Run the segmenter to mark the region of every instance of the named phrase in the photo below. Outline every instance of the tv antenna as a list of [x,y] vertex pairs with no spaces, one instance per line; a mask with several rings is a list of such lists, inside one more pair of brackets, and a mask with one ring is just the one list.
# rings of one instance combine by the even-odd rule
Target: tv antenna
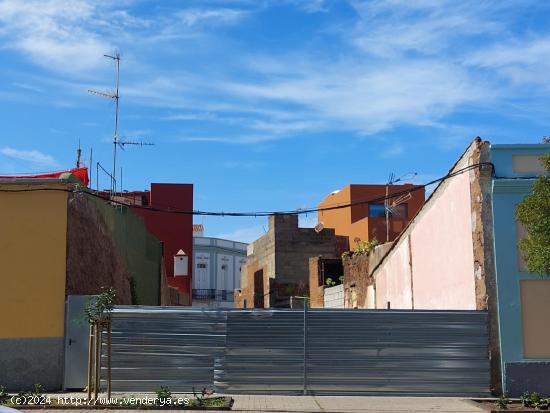
[[390,236],[390,215],[393,215],[395,210],[397,206],[406,202],[412,198],[412,195],[409,193],[404,194],[394,199],[390,203],[389,190],[389,186],[393,185],[393,184],[414,178],[417,174],[416,172],[408,173],[400,177],[396,177],[392,171],[389,176],[388,182],[386,184],[386,195],[384,203],[385,216],[386,230],[386,242],[389,242]]
[[88,92],[94,95],[110,99],[115,101],[115,121],[113,139],[113,167],[111,177],[111,196],[116,192],[116,154],[118,143],[118,129],[119,107],[119,98],[120,62],[120,54],[118,51],[113,55],[109,55],[105,54],[104,57],[114,60],[116,65],[116,88],[114,92],[106,92],[89,89]]
[[123,137],[118,141],[118,143],[119,147],[123,150],[126,145],[141,146],[154,146],[155,144],[156,143],[149,142],[145,142],[141,140],[135,141],[130,141],[125,139],[127,138]]

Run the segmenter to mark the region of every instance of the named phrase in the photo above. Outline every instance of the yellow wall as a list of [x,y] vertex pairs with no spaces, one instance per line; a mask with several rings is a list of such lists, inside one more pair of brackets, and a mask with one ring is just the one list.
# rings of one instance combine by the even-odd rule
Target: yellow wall
[[[67,193],[54,191],[39,191],[15,193],[0,192],[0,314],[2,314],[2,326],[0,330],[0,338],[49,337],[62,337],[64,333],[64,316],[66,260]],[[20,189],[24,186],[0,185],[0,189]],[[42,187],[53,187],[42,183]]]

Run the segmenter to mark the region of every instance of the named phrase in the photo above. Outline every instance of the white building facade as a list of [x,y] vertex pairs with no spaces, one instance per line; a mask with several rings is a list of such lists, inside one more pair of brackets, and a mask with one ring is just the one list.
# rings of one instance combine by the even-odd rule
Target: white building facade
[[193,236],[193,279],[192,284],[193,306],[202,307],[233,307],[233,290],[240,288],[241,278],[241,268],[246,262],[247,244],[229,240],[200,236]]

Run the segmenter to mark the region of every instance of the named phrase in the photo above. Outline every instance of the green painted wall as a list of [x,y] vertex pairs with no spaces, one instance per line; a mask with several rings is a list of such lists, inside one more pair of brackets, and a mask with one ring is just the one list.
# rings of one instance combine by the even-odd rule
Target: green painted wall
[[90,196],[94,201],[108,228],[118,248],[118,253],[125,263],[134,285],[133,304],[146,305],[160,305],[160,291],[162,251],[162,244],[155,236],[148,232],[142,219],[133,214],[129,208],[121,206],[115,207],[104,201]]

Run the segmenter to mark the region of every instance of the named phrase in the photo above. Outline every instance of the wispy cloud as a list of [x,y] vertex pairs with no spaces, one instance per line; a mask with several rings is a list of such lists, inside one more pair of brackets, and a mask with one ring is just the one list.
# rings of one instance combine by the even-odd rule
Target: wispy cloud
[[250,243],[254,241],[265,234],[265,231],[267,227],[267,222],[265,226],[259,225],[236,229],[236,230],[215,235],[215,237],[225,239],[247,243]]
[[29,1],[4,0],[0,4],[0,22],[3,27],[0,33],[6,47],[20,51],[35,63],[48,69],[64,72],[88,71],[98,66],[101,61],[103,54],[111,48],[110,44],[92,31],[82,27],[88,26],[94,15],[94,8],[91,3],[83,0],[51,0]]
[[45,154],[39,151],[35,150],[21,150],[9,147],[4,147],[0,149],[0,154],[9,158],[26,162],[33,166],[51,167],[55,167],[59,166],[57,162],[51,155]]
[[234,24],[240,21],[247,16],[248,12],[244,10],[225,8],[204,8],[200,9],[193,8],[181,10],[176,13],[176,17],[180,19],[185,26],[195,26],[201,24]]

